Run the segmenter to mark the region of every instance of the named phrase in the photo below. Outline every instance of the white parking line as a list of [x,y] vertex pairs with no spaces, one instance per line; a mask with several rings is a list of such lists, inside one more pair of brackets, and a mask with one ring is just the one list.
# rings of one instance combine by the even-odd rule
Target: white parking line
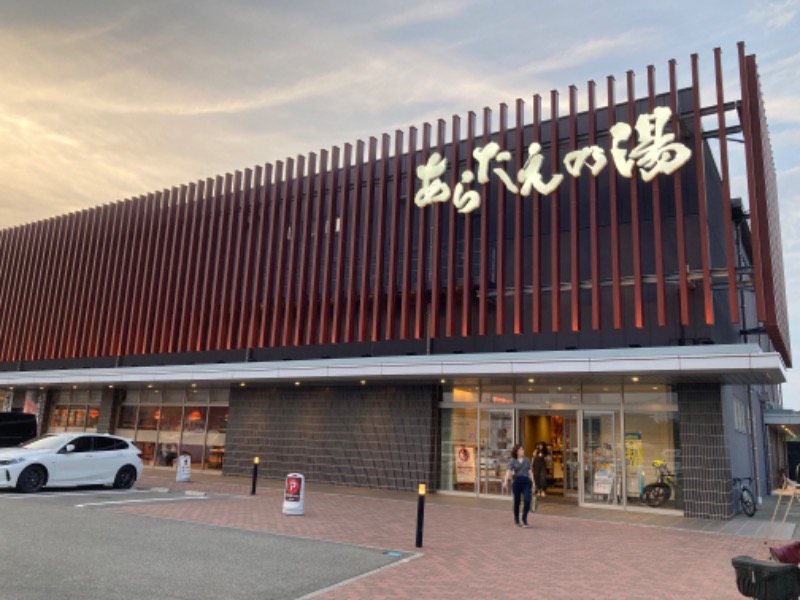
[[135,499],[119,501],[112,501],[80,504],[75,506],[77,508],[82,508],[92,506],[114,505],[118,505],[138,503],[170,502],[172,502],[195,500],[205,500],[209,497],[201,496],[183,496],[176,498],[165,498],[143,499],[141,500]]
[[84,491],[58,492],[41,492],[33,494],[11,493],[0,493],[0,501],[6,499],[43,499],[59,497],[76,496],[83,496],[100,493],[109,494],[121,494],[144,493],[150,493],[150,490],[124,490],[120,491],[102,490],[86,490]]

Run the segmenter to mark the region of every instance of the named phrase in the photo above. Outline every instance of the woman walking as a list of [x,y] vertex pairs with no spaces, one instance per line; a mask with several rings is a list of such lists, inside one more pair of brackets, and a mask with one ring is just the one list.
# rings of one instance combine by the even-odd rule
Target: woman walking
[[[513,509],[514,513],[515,525],[528,528],[527,518],[531,507],[533,475],[530,461],[525,455],[524,447],[520,444],[516,444],[511,451],[512,458],[509,462],[502,486],[504,492],[507,487],[509,480],[513,479],[512,486],[514,501]],[[522,522],[520,523],[520,499],[523,499],[522,514]]]
[[547,447],[545,442],[541,441],[536,446],[533,456],[532,467],[533,475],[536,488],[536,495],[544,497],[546,494],[547,480],[546,471],[548,452]]

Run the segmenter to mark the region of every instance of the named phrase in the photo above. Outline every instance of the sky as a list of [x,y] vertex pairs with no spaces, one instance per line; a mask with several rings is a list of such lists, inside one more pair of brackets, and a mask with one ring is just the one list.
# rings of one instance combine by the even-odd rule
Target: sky
[[[216,0],[0,0],[0,224],[0,228],[12,227],[335,146],[473,111],[541,94],[548,101],[550,89],[558,89],[563,102],[572,83],[585,91],[587,80],[596,80],[600,91],[608,74],[624,84],[627,69],[636,71],[639,96],[644,92],[647,65],[656,65],[658,91],[668,90],[668,59],[677,59],[682,85],[687,85],[691,53],[699,53],[704,90],[712,90],[713,48],[722,48],[726,84],[737,98],[737,43],[744,40],[747,52],[757,56],[778,181],[789,314],[796,363],[800,364],[800,307],[792,303],[800,291],[800,0],[771,2],[658,0],[588,2],[413,0],[392,3],[373,0],[310,1]],[[789,371],[783,406],[800,411],[800,367]],[[741,167],[731,181],[734,196],[747,194]]]

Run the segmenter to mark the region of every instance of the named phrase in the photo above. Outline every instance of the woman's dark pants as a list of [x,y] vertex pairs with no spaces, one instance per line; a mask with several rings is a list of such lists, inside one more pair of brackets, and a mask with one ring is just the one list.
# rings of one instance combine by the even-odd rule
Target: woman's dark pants
[[523,502],[523,506],[522,523],[527,524],[527,518],[531,507],[532,491],[532,484],[529,477],[526,475],[524,476],[516,476],[513,481],[513,486],[512,488],[514,501],[513,506],[515,523],[519,524],[520,520],[519,516],[520,508],[520,499],[522,496]]

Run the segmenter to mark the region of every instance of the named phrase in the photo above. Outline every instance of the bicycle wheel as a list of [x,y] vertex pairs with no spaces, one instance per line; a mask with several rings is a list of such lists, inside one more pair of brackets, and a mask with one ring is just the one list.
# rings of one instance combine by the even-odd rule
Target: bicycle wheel
[[742,486],[741,493],[741,498],[742,508],[745,514],[749,517],[753,517],[756,511],[756,503],[753,495],[748,488]]
[[659,507],[668,501],[671,495],[671,489],[666,483],[654,483],[646,485],[642,494],[642,498],[648,506],[655,507]]

